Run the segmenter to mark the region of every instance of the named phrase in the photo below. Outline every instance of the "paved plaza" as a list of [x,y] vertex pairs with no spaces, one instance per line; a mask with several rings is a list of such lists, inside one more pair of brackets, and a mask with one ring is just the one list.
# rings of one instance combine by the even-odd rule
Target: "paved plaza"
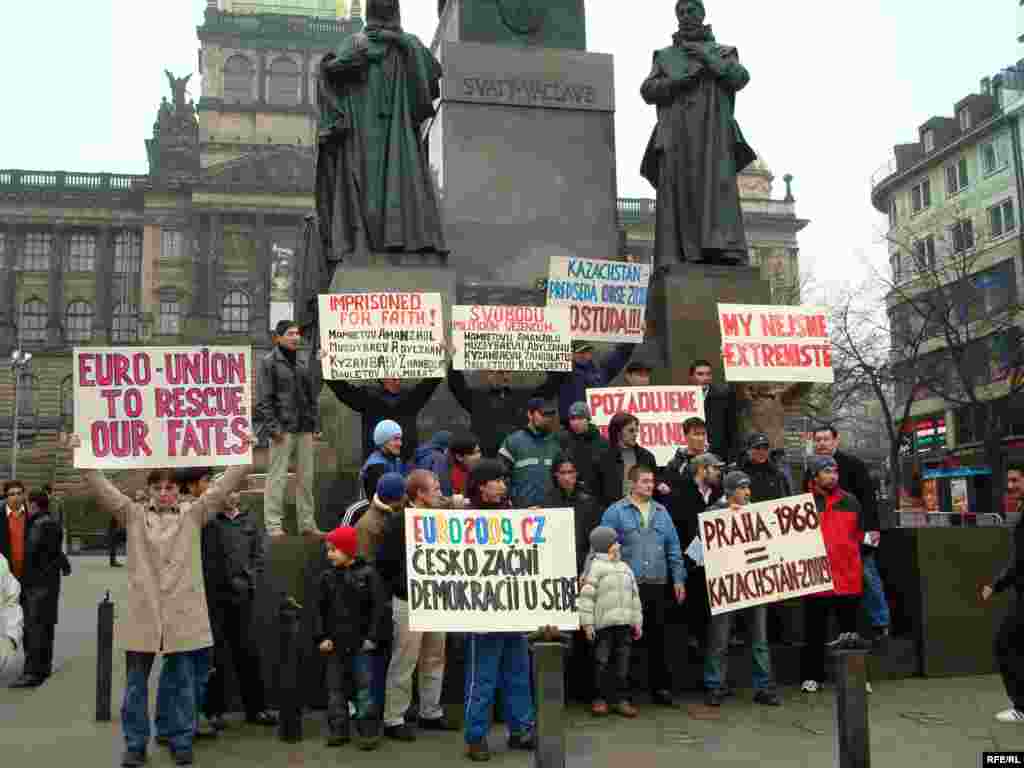
[[[721,708],[719,720],[701,720],[696,696],[675,711],[642,706],[640,720],[595,719],[575,704],[570,712],[569,767],[672,768],[694,761],[718,765],[831,766],[833,743],[831,691],[810,696],[785,688],[782,708],[764,708],[752,704],[747,690]],[[4,764],[95,768],[115,765],[121,746],[117,714],[124,674],[123,653],[114,655],[114,723],[94,723],[96,606],[108,588],[115,602],[121,602],[128,588],[126,569],[110,569],[104,557],[73,557],[74,575],[64,580],[54,676],[41,688],[33,691],[0,689],[0,751]],[[981,751],[996,749],[1024,749],[1024,727],[996,724],[991,715],[1008,705],[997,676],[877,682],[870,702],[872,766],[902,768],[912,765],[977,766]],[[279,743],[273,731],[236,722],[218,740],[197,743],[196,765],[229,768],[257,765],[312,766],[345,764],[394,765],[403,760],[422,768],[461,763],[461,734],[422,733],[415,744],[385,743],[378,752],[362,753],[351,747],[328,750],[323,744],[323,713],[313,711],[305,717],[305,740],[296,746]],[[497,729],[490,738],[495,754],[491,764],[525,768],[532,762],[528,753],[506,751]],[[171,766],[170,754],[154,746],[150,753],[150,766]]]

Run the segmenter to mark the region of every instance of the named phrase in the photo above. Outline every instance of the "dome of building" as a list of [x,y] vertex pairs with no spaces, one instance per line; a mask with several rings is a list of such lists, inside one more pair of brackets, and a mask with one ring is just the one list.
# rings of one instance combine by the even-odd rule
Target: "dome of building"
[[767,162],[759,155],[754,162],[739,175],[738,182],[741,198],[758,198],[767,199],[771,198],[774,176]]

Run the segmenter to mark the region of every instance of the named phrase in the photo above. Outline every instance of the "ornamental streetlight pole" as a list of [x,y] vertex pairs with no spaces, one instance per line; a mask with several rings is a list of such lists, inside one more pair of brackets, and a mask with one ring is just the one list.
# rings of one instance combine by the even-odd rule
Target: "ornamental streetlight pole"
[[32,354],[22,349],[24,320],[24,305],[22,304],[19,314],[17,348],[12,352],[10,362],[14,378],[14,400],[12,442],[11,479],[17,479],[17,465],[19,449],[20,381],[24,371],[30,365]]

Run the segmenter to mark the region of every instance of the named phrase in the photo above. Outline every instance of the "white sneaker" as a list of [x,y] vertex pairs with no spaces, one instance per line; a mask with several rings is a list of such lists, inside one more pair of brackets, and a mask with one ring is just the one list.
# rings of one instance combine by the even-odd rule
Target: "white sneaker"
[[802,684],[801,688],[802,692],[811,693],[816,693],[819,689],[819,682],[812,680],[805,680]]
[[998,713],[995,717],[996,720],[1003,723],[1011,723],[1024,724],[1024,712],[1021,711],[1014,708],[1011,708]]
[[870,682],[866,682],[866,691],[868,694],[872,694],[873,692],[872,686]]

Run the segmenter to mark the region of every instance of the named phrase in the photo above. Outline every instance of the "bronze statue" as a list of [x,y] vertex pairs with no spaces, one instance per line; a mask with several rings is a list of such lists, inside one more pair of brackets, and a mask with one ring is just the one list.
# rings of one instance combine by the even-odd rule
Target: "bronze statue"
[[370,263],[372,253],[434,254],[423,259],[436,264],[447,253],[434,183],[420,132],[423,122],[435,115],[434,102],[440,95],[441,65],[418,38],[401,30],[399,0],[370,0],[367,5],[365,30],[350,37],[321,62],[319,88],[319,139],[316,174],[316,209],[324,268],[321,272],[328,282],[341,263],[364,266]]
[[678,0],[675,8],[680,30],[673,35],[673,45],[655,52],[652,71],[640,89],[645,102],[656,105],[658,121],[643,159],[641,174],[657,189],[655,266],[661,269],[683,261],[734,264],[747,264],[747,246],[736,176],[757,158],[734,120],[735,94],[749,83],[749,72],[740,64],[736,48],[716,44],[710,26],[704,26],[705,12],[702,0]]
[[186,108],[186,102],[185,100],[187,85],[192,75],[190,74],[182,78],[177,78],[169,71],[165,69],[165,74],[168,80],[172,92],[175,112],[181,114]]

